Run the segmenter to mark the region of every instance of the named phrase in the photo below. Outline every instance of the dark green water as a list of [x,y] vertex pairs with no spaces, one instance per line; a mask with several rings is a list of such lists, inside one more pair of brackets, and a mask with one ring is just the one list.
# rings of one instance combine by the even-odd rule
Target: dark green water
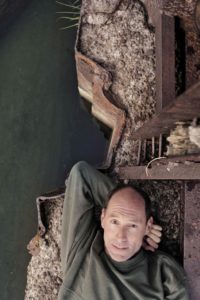
[[80,106],[80,100],[78,96],[73,52],[75,37],[75,30],[60,32],[55,21],[55,11],[58,9],[54,1],[40,0],[33,0],[0,38],[0,188],[0,300],[23,300],[26,281],[26,272],[27,264],[30,258],[26,250],[26,245],[36,232],[37,226],[37,216],[35,198],[42,193],[47,192],[63,185],[67,172],[76,161],[86,160],[94,164],[101,162],[104,156],[105,142],[103,136],[94,124],[89,116]]

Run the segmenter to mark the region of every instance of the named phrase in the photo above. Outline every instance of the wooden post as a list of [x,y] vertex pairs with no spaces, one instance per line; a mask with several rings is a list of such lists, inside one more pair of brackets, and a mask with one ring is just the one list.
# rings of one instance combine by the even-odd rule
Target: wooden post
[[189,299],[194,300],[199,300],[200,298],[200,238],[200,181],[189,181],[185,183],[185,207],[184,230],[184,268],[185,268],[189,284],[189,291],[190,295]]
[[156,107],[157,113],[161,111],[165,106],[175,99],[175,19],[173,16],[169,16],[163,13],[162,8],[165,2],[164,0],[146,0],[145,3],[149,18],[149,23],[155,27],[155,34],[156,56]]

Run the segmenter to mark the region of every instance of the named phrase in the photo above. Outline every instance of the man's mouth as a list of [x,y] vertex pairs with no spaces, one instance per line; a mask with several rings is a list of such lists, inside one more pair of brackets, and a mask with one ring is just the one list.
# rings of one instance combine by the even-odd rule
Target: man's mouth
[[129,248],[121,245],[112,244],[113,247],[118,250],[126,250]]

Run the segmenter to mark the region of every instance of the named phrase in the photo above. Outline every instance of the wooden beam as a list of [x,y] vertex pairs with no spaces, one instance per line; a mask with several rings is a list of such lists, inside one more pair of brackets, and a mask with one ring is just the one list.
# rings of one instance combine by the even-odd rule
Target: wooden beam
[[157,113],[161,111],[166,105],[175,99],[175,20],[174,16],[170,16],[163,13],[162,9],[166,1],[162,0],[154,1],[156,0],[146,0],[145,3],[149,19],[149,23],[155,27],[155,35],[156,57],[156,107]]
[[198,163],[194,163],[189,165],[173,163],[170,163],[172,164],[155,166],[147,169],[146,166],[135,166],[119,167],[118,171],[119,177],[120,179],[139,180],[198,180],[200,177],[200,168]]
[[159,112],[168,104],[175,99],[175,21],[174,17],[165,15],[163,13],[159,15],[156,24],[156,32],[155,30],[156,36],[156,111]]
[[185,184],[185,207],[184,230],[184,268],[185,268],[189,284],[189,299],[196,300],[200,300],[200,239],[200,181],[194,182],[190,181]]
[[175,122],[182,121],[187,121],[200,116],[200,81],[194,85],[185,92],[178,97],[164,108],[160,113],[155,115],[151,120],[146,122],[143,126],[134,132],[133,133],[133,139],[149,139],[153,136],[158,136],[164,133],[169,132],[169,130],[175,126]]

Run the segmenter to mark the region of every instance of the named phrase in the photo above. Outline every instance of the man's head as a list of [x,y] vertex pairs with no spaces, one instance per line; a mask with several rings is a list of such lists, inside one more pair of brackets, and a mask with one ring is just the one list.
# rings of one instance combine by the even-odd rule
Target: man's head
[[104,230],[104,241],[106,253],[114,260],[119,262],[125,261],[129,259],[139,251],[142,245],[143,239],[146,234],[148,234],[150,227],[152,224],[152,219],[150,216],[150,200],[141,192],[134,188],[130,186],[122,186],[116,188],[111,192],[108,203],[106,207],[102,209],[101,220],[101,225]]

